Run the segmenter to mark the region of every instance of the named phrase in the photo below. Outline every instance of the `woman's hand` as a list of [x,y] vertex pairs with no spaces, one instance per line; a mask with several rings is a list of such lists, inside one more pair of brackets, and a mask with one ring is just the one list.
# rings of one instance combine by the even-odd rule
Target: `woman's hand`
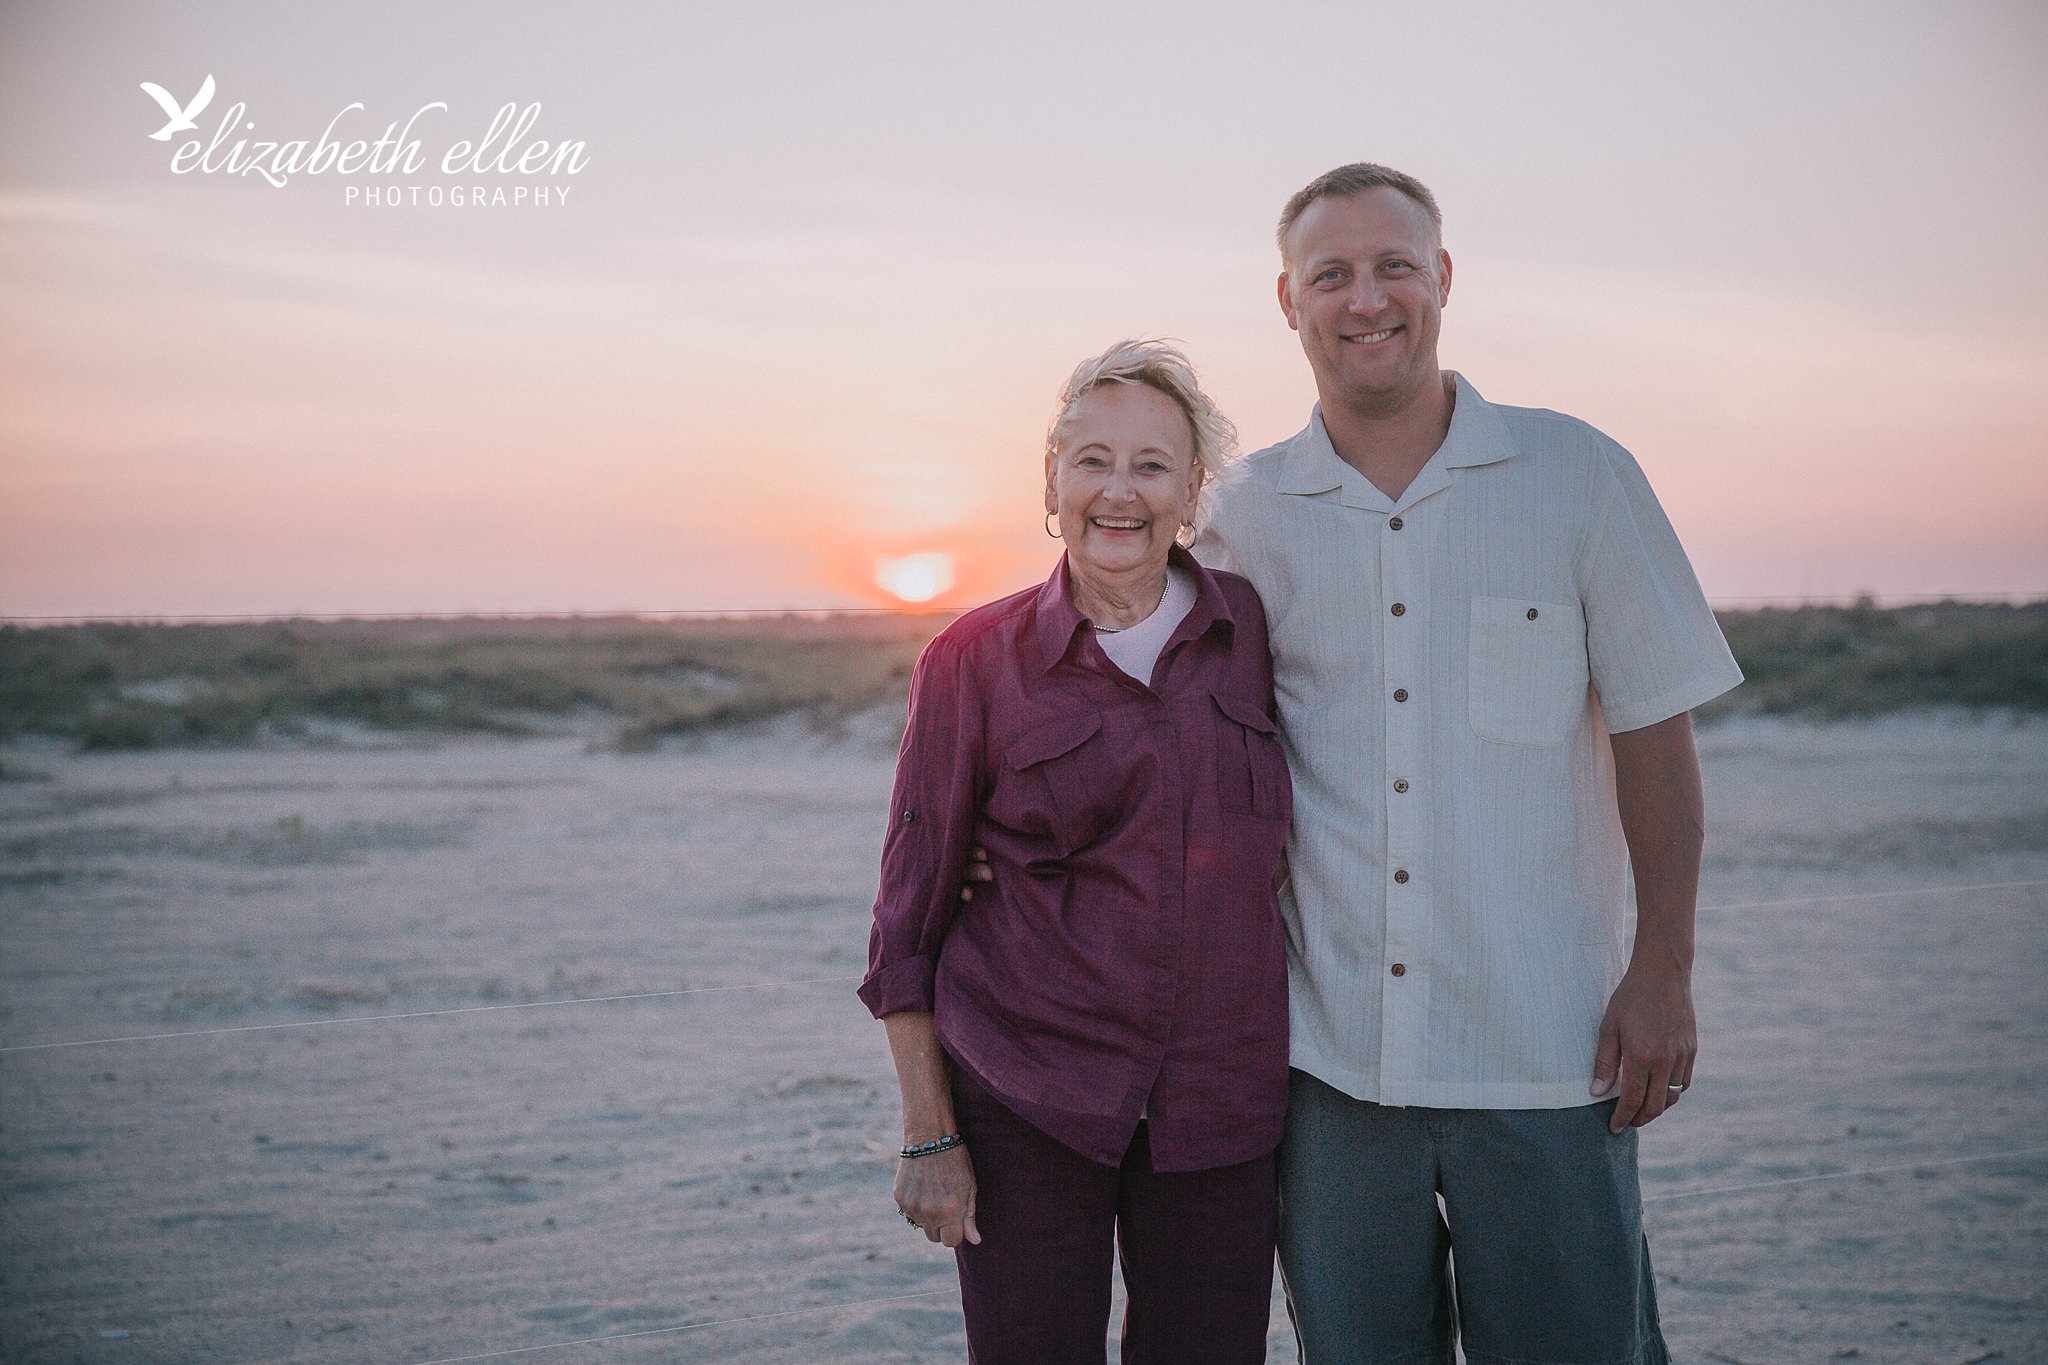
[[[900,1158],[893,1192],[900,1211],[931,1240],[950,1248],[982,1240],[974,1222],[976,1182],[968,1150],[962,1145],[915,1158]],[[936,1039],[934,1019],[931,1013],[903,1011],[884,1017],[903,1100],[905,1146],[956,1133],[947,1060]]]
[[969,1151],[963,1146],[928,1156],[900,1159],[893,1192],[899,1208],[931,1241],[953,1249],[965,1242],[979,1245],[981,1238],[974,1219],[976,1183]]

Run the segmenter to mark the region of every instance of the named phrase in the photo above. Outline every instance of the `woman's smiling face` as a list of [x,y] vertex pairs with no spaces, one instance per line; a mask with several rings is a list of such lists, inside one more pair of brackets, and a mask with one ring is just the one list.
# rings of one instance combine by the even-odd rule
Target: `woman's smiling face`
[[1089,391],[1073,402],[1059,431],[1056,451],[1047,457],[1046,510],[1057,515],[1070,560],[1086,572],[1126,574],[1149,568],[1162,571],[1179,528],[1192,520],[1203,474],[1193,455],[1194,435],[1189,419],[1172,397],[1144,383],[1108,382]]

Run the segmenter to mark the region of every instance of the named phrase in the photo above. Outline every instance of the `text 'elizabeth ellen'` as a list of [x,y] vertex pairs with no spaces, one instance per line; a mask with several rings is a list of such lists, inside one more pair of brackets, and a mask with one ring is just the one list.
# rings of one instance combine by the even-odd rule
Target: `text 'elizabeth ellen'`
[[[245,103],[238,102],[227,111],[209,143],[195,139],[181,144],[171,156],[173,173],[256,174],[275,187],[283,188],[293,174],[418,174],[425,163],[425,150],[412,128],[425,115],[448,108],[442,101],[424,105],[401,126],[394,122],[377,139],[336,140],[334,129],[349,113],[365,108],[361,103],[350,104],[333,118],[317,139],[274,142],[241,137],[229,141],[236,133],[254,131],[255,123],[244,121]],[[440,158],[440,171],[447,175],[575,175],[589,163],[583,141],[548,142],[527,137],[542,108],[537,102],[521,110],[510,102],[499,109],[480,141],[454,141]]]

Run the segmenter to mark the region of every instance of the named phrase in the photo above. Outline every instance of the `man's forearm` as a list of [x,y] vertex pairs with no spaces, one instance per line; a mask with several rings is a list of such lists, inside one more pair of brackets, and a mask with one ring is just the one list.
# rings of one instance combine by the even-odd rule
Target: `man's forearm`
[[1694,921],[1704,830],[1704,803],[1701,775],[1688,712],[1657,724],[1611,736],[1620,819],[1633,865],[1639,921],[1631,967],[1690,974],[1694,953]]
[[1704,829],[1703,794],[1688,714],[1612,737],[1618,806],[1637,886],[1638,926],[1632,959],[1608,1005],[1600,1027],[1591,1093],[1597,1098],[1615,1093],[1617,1102],[1609,1121],[1612,1132],[1653,1122],[1690,1085],[1698,1039],[1689,985],[1694,945],[1694,914]]

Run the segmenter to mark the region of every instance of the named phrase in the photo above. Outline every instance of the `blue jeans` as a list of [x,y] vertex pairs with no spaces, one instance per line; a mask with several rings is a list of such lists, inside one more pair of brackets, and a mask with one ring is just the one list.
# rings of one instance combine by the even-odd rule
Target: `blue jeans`
[[1282,1273],[1304,1365],[1452,1365],[1457,1337],[1471,1365],[1667,1365],[1640,1211],[1635,1129],[1607,1132],[1614,1101],[1554,1110],[1483,1110],[1392,1107],[1357,1100],[1298,1070],[1291,1072],[1287,1134],[1280,1151]]

